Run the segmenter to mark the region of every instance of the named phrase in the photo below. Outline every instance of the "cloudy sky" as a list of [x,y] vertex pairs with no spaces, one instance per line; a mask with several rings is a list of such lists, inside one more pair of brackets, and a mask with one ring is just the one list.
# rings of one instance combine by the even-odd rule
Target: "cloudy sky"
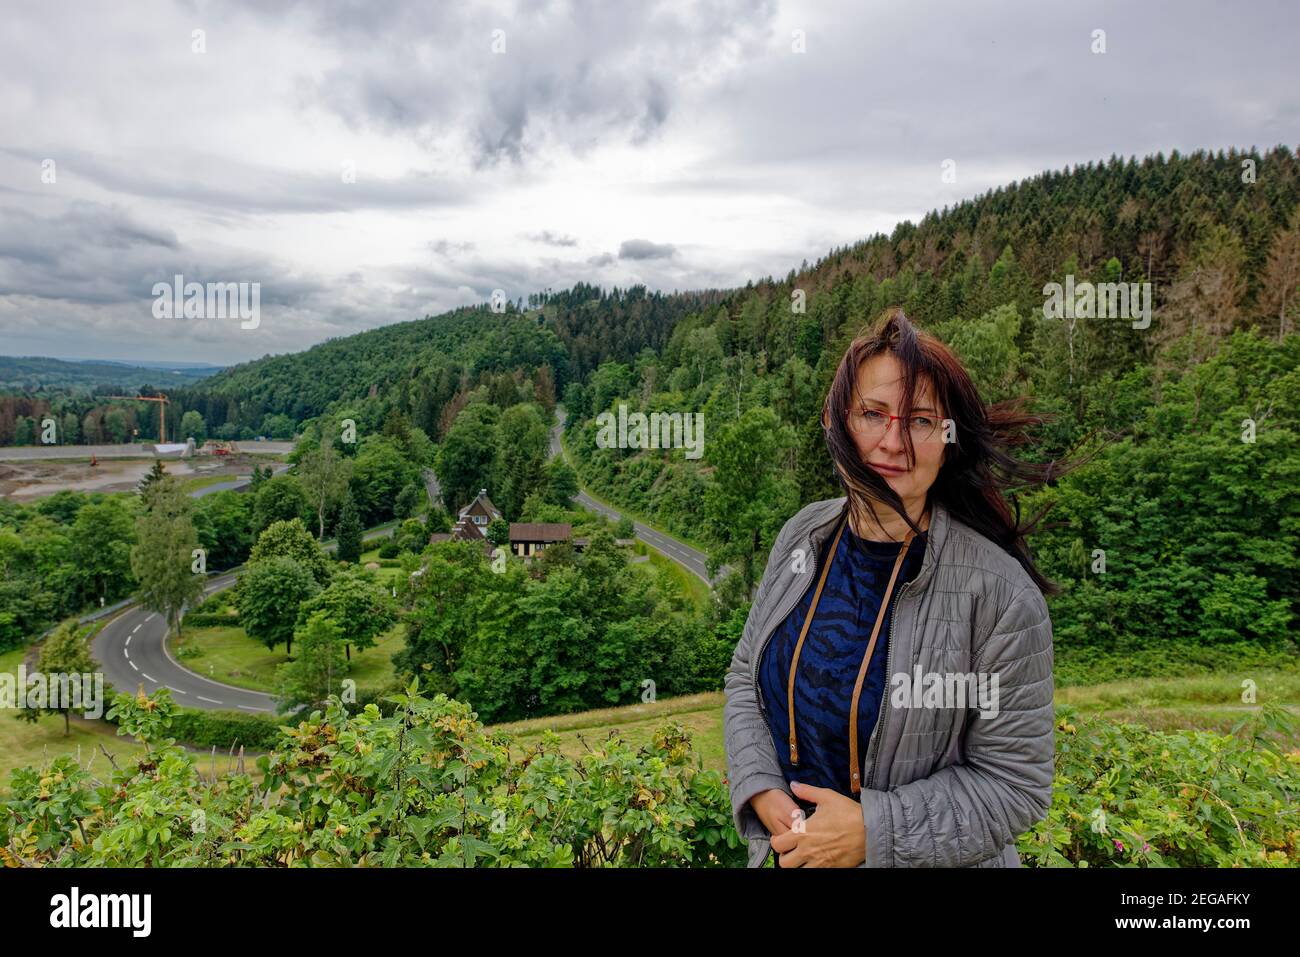
[[[324,339],[485,300],[498,288],[511,298],[580,281],[671,290],[742,285],[953,202],[1040,171],[1107,156],[1300,142],[1300,74],[1294,48],[1300,11],[1288,3],[805,2],[706,0],[698,3],[552,2],[447,3],[257,0],[244,3],[152,2],[5,4],[0,59],[0,355],[229,362],[300,349]],[[189,282],[260,282],[261,322],[248,330],[236,319],[155,319],[153,286],[180,273]]]

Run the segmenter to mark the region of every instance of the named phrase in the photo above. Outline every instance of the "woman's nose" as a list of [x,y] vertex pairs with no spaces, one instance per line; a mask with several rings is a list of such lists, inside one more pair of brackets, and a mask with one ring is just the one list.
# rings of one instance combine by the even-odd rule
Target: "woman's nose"
[[902,438],[902,429],[903,423],[901,419],[892,419],[880,440],[879,445],[888,450],[905,450],[905,444]]

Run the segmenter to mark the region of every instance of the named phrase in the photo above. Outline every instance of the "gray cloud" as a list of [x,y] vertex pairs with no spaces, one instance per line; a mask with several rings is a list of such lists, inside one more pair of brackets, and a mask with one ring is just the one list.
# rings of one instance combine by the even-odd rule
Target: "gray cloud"
[[[1300,13],[1293,5],[1265,0],[1244,12],[1207,0],[1053,5],[1017,0],[975,6],[929,0],[873,8],[848,0],[796,7],[773,0],[709,0],[693,4],[520,0],[490,9],[404,0],[378,5],[345,0],[252,0],[230,5],[158,0],[142,33],[139,20],[105,4],[78,8],[75,28],[51,5],[10,5],[0,43],[7,84],[0,106],[0,326],[4,352],[233,361],[484,300],[498,287],[513,298],[582,281],[668,290],[738,286],[763,275],[781,276],[802,260],[1045,169],[1121,155],[1295,142],[1300,123],[1300,84],[1292,47]],[[195,281],[261,281],[262,328],[245,332],[210,323],[159,325],[149,314],[151,285],[178,272]],[[190,29],[207,30],[207,54],[191,53]],[[58,184],[41,182],[40,162],[57,161]],[[1108,31],[1105,55],[1088,49],[1096,28]],[[956,183],[943,183],[940,163],[955,161]],[[493,30],[504,30],[505,53],[492,53]],[[792,50],[792,31],[803,30],[806,53]],[[354,161],[355,182],[340,175]]]
[[633,239],[622,242],[619,249],[618,258],[636,260],[670,258],[676,254],[676,248],[670,244],[658,244],[642,239]]
[[448,4],[431,13],[428,5],[411,0],[362,9],[351,3],[299,4],[290,7],[324,42],[347,50],[346,64],[325,72],[315,89],[316,105],[334,111],[355,127],[377,127],[432,138],[448,128],[460,129],[477,169],[505,160],[518,163],[558,142],[580,154],[610,136],[643,144],[670,118],[679,87],[719,52],[737,50],[757,54],[777,7],[773,0],[708,0],[677,9],[655,4],[613,4],[584,0],[562,3],[522,2],[507,12],[488,12]]
[[[80,177],[103,190],[118,195],[170,201],[227,215],[281,213],[322,213],[372,209],[447,208],[465,204],[469,199],[464,187],[422,171],[388,179],[381,178],[363,164],[347,158],[329,158],[333,165],[329,172],[284,171],[234,160],[214,163],[207,156],[203,179],[187,172],[187,163],[145,166],[135,158],[106,156],[70,147],[43,153],[24,148],[0,148],[0,153],[35,168],[45,158],[55,158],[59,177]],[[344,181],[344,163],[351,163],[352,181]]]
[[525,238],[546,245],[562,247],[572,247],[577,245],[577,240],[573,237],[561,234],[554,233],[549,230],[544,230],[538,233],[526,234]]

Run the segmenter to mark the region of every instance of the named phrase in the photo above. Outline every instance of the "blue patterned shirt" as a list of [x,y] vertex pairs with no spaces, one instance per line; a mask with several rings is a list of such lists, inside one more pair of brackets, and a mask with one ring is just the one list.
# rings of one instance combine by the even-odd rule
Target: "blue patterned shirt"
[[[801,601],[775,630],[761,654],[758,677],[765,711],[785,780],[829,788],[858,800],[851,788],[848,717],[854,686],[888,580],[902,544],[861,539],[846,525],[836,552],[818,607],[800,654],[794,692],[799,766],[790,765],[787,688],[790,663],[823,567],[819,564]],[[914,538],[899,573],[862,688],[857,715],[859,758],[865,765],[871,733],[875,726],[887,683],[886,673],[890,619],[903,584],[917,577],[923,561],[926,539],[924,534]],[[816,806],[796,799],[807,813]]]

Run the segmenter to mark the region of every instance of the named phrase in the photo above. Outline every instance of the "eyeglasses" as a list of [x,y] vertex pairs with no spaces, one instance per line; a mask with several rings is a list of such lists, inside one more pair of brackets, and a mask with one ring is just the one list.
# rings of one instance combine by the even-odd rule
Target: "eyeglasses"
[[[903,417],[889,414],[873,409],[860,408],[848,410],[849,425],[852,430],[867,437],[878,439],[886,433],[895,419],[902,421]],[[909,417],[908,426],[912,442],[926,442],[932,440],[938,431],[941,420],[934,416],[921,414]]]

